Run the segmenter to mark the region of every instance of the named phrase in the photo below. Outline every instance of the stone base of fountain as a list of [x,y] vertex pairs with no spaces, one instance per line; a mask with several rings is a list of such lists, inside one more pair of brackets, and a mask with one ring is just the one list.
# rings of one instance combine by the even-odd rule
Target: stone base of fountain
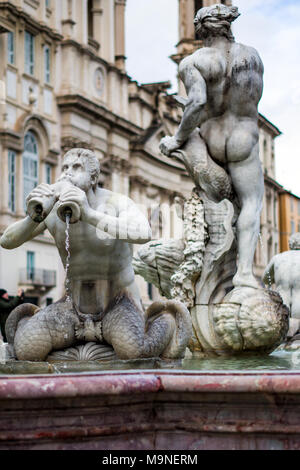
[[0,449],[11,450],[47,449],[52,450],[142,450],[263,449],[298,449],[300,436],[300,372],[272,371],[259,372],[145,371],[130,371],[106,372],[45,376],[5,376],[0,382]]

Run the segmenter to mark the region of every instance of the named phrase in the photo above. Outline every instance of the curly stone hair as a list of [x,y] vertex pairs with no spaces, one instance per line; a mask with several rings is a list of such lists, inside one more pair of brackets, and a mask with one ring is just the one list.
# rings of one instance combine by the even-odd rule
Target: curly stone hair
[[72,148],[64,155],[64,159],[68,156],[73,156],[73,155],[79,158],[81,158],[88,163],[88,167],[90,174],[92,178],[95,178],[96,183],[100,174],[100,164],[94,152],[90,150],[83,148]]
[[293,234],[292,234],[289,239],[289,246],[290,250],[300,250],[300,232],[298,232]]
[[197,13],[194,20],[196,31],[198,35],[199,39],[205,39],[209,37],[225,36],[228,40],[233,42],[234,40],[231,29],[231,23],[238,18],[240,14],[237,7],[229,7],[225,5],[221,4],[214,4],[213,6],[201,8]]

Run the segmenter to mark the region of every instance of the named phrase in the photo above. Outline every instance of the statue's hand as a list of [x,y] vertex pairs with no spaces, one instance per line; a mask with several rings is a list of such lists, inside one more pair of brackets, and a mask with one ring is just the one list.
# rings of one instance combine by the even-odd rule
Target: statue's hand
[[160,142],[160,146],[159,147],[162,153],[167,156],[172,158],[172,152],[180,148],[181,144],[181,143],[178,142],[175,136],[171,137],[169,136],[165,136],[167,137],[162,138]]
[[27,209],[28,207],[29,202],[33,199],[41,199],[43,207],[43,212],[42,216],[44,220],[45,219],[51,211],[53,207],[57,200],[57,196],[52,186],[48,184],[42,183],[32,190],[29,194],[26,199],[26,205]]
[[85,192],[79,188],[75,186],[70,187],[72,188],[68,188],[65,192],[61,193],[59,200],[61,203],[66,202],[72,202],[76,203],[80,207],[81,215],[81,219],[84,218],[84,217],[86,213],[89,208],[89,204]]

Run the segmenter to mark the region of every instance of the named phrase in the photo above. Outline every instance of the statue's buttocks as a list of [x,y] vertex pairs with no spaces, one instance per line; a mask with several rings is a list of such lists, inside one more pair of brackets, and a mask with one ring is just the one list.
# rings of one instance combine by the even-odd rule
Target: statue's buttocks
[[206,102],[199,116],[200,118],[198,124],[201,134],[207,145],[211,156],[217,161],[224,163],[228,161],[242,161],[247,158],[258,141],[257,118],[257,105],[261,97],[263,85],[263,65],[259,56],[254,48],[234,43],[227,43],[210,47],[204,47],[183,61],[180,67],[181,77],[185,77],[192,67],[198,70],[205,81]]

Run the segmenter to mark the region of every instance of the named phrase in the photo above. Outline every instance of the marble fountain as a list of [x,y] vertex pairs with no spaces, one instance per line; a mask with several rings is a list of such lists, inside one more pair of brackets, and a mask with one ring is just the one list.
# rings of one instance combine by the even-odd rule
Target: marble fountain
[[[235,43],[230,24],[239,16],[238,9],[220,4],[198,10],[194,24],[205,46],[182,61],[178,70],[186,89],[187,98],[175,97],[183,110],[182,121],[175,136],[166,136],[161,141],[160,148],[162,153],[183,163],[195,186],[189,198],[180,202],[183,225],[182,239],[151,241],[151,231],[147,219],[131,199],[98,187],[99,163],[93,152],[85,149],[71,149],[63,158],[61,178],[53,185],[40,184],[27,197],[27,216],[6,229],[0,241],[2,248],[13,249],[48,229],[54,239],[66,271],[66,296],[46,309],[23,303],[11,313],[6,324],[7,343],[0,345],[0,449],[104,449],[189,450],[212,449],[300,449],[300,351],[297,337],[300,316],[296,297],[288,294],[295,290],[300,242],[294,241],[286,260],[277,256],[267,268],[265,277],[273,286],[266,286],[254,277],[252,267],[258,237],[264,185],[258,150],[258,107],[263,85],[263,63],[254,48]],[[135,281],[136,273],[158,287],[164,300],[155,302],[144,311]],[[133,257],[132,244],[139,244],[140,248]]]

